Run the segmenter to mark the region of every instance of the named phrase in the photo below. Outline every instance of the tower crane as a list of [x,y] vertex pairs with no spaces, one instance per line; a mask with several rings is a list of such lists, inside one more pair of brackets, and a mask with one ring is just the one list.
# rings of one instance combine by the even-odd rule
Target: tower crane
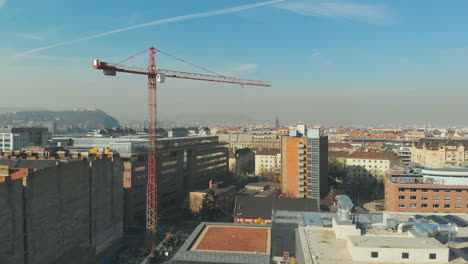
[[[93,68],[103,71],[104,75],[109,76],[116,76],[116,72],[121,72],[133,74],[145,75],[148,79],[148,169],[146,193],[146,227],[151,246],[153,249],[154,238],[157,231],[157,218],[158,186],[156,174],[157,146],[157,92],[156,94],[157,83],[164,83],[166,78],[174,78],[223,83],[234,84],[238,84],[244,86],[259,86],[270,87],[268,83],[260,81],[232,78],[223,76],[210,71],[206,69],[173,56],[151,46],[149,49],[149,57],[148,68],[142,68],[104,62],[97,59],[93,60]],[[213,74],[212,75],[184,72],[161,69],[156,68],[156,52],[162,53]],[[148,50],[146,50],[129,58],[134,57]]]

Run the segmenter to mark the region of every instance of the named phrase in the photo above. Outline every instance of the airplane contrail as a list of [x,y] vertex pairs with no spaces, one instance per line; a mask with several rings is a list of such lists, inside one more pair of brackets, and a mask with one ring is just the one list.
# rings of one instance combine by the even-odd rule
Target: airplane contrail
[[98,38],[117,33],[134,29],[139,28],[169,23],[187,20],[207,17],[220,15],[229,13],[233,13],[262,6],[269,5],[285,1],[287,0],[274,0],[270,1],[245,5],[223,9],[212,11],[200,13],[178,16],[149,22],[137,25],[122,28],[93,35],[73,40],[58,43],[29,50],[21,53],[16,54],[15,57],[23,56],[58,47],[67,45],[87,40]]

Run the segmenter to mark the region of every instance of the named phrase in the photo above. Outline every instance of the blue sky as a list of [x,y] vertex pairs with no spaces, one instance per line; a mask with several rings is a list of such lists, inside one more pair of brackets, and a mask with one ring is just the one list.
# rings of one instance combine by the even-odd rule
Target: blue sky
[[[287,0],[278,2],[243,0],[151,1],[63,1],[0,0],[0,87],[15,87],[3,93],[9,99],[4,107],[15,107],[22,103],[34,107],[49,109],[67,109],[77,107],[95,107],[103,109],[121,119],[145,119],[145,80],[140,77],[120,75],[116,78],[106,78],[90,68],[90,61],[94,58],[111,61],[118,61],[153,45],[163,50],[226,75],[269,81],[274,87],[241,89],[236,86],[231,86],[170,80],[159,89],[160,117],[167,119],[219,119],[225,117],[246,116],[253,119],[274,120],[275,115],[291,123],[298,121],[328,124],[418,124],[430,123],[449,125],[466,124],[467,96],[468,37],[466,33],[468,1],[344,1]],[[225,9],[243,7],[240,11],[137,28],[35,52],[39,48],[145,23],[164,19]],[[197,71],[160,54],[157,64],[163,69]],[[147,58],[143,57],[127,62],[133,65],[144,66]],[[248,5],[258,3],[265,5],[247,9]]]

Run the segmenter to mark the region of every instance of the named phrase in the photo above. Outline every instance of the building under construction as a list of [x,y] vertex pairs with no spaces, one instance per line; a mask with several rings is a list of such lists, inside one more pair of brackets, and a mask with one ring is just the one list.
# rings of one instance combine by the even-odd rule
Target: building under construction
[[93,263],[117,248],[120,244],[123,233],[123,190],[122,186],[123,165],[119,156],[110,152],[105,154],[71,153],[62,151],[54,152],[45,151],[34,153],[8,151],[0,153],[0,263],[11,263],[46,264],[51,263]]

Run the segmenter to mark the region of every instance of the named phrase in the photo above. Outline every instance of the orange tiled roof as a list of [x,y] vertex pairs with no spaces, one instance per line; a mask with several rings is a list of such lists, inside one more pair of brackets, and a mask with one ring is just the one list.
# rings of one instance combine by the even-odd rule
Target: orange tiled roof
[[399,159],[399,157],[396,153],[392,152],[359,152],[357,151],[350,154],[349,158],[364,159],[386,160],[392,160]]

